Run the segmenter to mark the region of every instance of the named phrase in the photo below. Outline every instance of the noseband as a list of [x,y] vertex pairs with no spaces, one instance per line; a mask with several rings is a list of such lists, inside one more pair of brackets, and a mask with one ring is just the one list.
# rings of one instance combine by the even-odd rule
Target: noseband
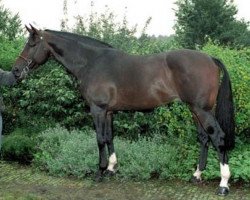
[[19,57],[26,61],[27,65],[23,68],[22,72],[27,73],[29,73],[27,72],[31,69],[29,68],[33,61],[33,60],[27,58],[21,55],[19,55]]

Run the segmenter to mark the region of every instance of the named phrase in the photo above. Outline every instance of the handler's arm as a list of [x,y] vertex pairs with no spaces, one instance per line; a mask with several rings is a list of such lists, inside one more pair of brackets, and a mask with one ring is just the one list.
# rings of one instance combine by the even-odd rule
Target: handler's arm
[[0,86],[3,85],[8,85],[10,86],[16,84],[16,80],[14,74],[11,72],[2,70],[1,68],[0,71]]

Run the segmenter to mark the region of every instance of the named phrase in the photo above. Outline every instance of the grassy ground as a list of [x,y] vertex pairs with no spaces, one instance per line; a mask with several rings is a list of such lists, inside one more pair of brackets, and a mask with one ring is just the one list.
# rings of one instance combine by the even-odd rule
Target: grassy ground
[[[101,183],[96,183],[91,180],[79,180],[60,178],[50,177],[44,173],[38,172],[29,167],[20,166],[16,164],[3,162],[0,161],[0,200],[13,200],[19,199],[23,200],[52,199],[77,199],[89,200],[93,199],[100,200],[161,200],[176,200],[181,199],[185,200],[194,199],[206,199],[208,200],[223,199],[222,197],[218,197],[215,192],[219,182],[205,183],[201,185],[195,185],[186,182],[170,181],[126,182],[114,180],[106,180]],[[224,199],[229,200],[250,200],[250,185],[234,184],[231,187],[231,192],[229,196]]]

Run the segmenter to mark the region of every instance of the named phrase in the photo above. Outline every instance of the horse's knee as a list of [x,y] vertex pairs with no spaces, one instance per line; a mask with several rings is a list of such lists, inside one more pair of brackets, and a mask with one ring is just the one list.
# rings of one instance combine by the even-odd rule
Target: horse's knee
[[101,138],[102,139],[97,139],[97,143],[99,148],[100,149],[105,147],[105,141]]
[[97,141],[99,152],[99,168],[103,170],[105,170],[107,167],[108,163],[106,155],[105,142],[103,139],[98,138]]
[[101,134],[98,134],[97,132],[97,137],[96,135],[98,147],[102,147],[105,146],[106,142],[106,141],[105,137]]

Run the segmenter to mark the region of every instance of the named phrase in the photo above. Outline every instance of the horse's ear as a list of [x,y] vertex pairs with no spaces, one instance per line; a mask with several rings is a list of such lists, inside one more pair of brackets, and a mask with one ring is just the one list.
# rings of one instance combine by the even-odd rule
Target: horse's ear
[[30,29],[26,24],[25,27],[29,33],[33,33],[32,29]]
[[30,25],[32,29],[33,33],[39,35],[39,30],[34,27],[30,24]]

